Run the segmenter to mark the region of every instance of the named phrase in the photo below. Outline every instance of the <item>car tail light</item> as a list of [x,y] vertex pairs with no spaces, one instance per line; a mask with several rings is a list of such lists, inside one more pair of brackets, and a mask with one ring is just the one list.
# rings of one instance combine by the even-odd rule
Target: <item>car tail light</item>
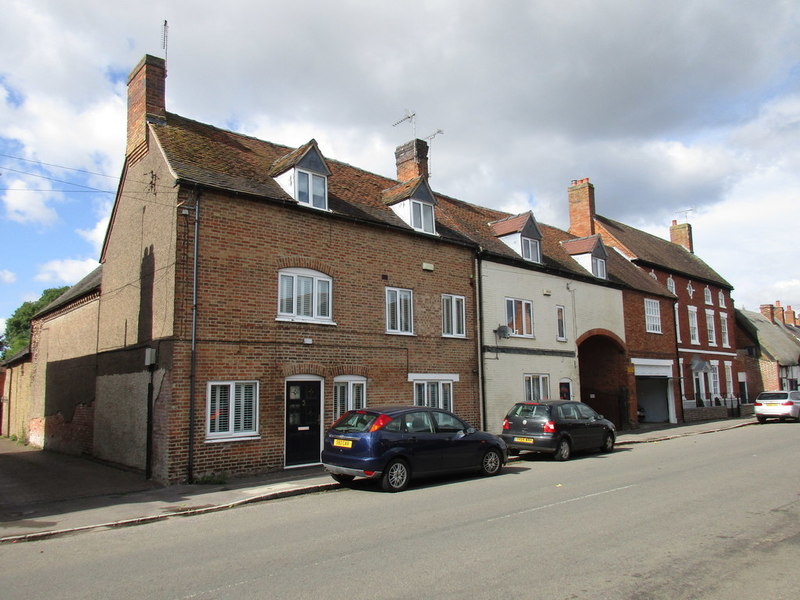
[[754,402],[754,406],[762,406],[762,403],[758,402]]
[[783,407],[784,406],[793,406],[793,401],[789,400],[782,402]]
[[504,430],[508,430],[510,429],[510,425],[508,420],[506,417],[503,422],[502,429]]
[[372,425],[369,430],[369,432],[373,432],[381,429],[392,420],[392,417],[381,413]]
[[547,421],[543,426],[543,432],[546,433],[554,433],[556,429],[555,422],[551,420],[552,421]]

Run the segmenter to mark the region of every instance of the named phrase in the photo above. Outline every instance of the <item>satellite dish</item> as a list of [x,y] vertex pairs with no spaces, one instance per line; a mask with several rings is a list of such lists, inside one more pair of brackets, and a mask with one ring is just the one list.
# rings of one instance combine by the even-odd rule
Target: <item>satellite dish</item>
[[505,325],[500,325],[495,332],[500,338],[505,339],[510,338],[512,332],[511,328]]

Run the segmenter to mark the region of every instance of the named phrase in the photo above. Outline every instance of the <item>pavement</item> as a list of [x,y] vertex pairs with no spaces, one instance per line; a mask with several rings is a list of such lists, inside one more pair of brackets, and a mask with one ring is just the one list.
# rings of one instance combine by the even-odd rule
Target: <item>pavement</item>
[[[246,504],[341,488],[318,466],[290,469],[256,476],[233,478],[223,483],[162,486],[145,479],[142,473],[124,470],[83,458],[65,455],[29,447],[6,438],[0,438],[0,543],[17,543],[105,528],[132,526],[166,519],[231,509]],[[618,432],[617,446],[658,442],[681,437],[711,433],[757,423],[753,416],[676,425],[664,424],[643,425],[640,429]]]

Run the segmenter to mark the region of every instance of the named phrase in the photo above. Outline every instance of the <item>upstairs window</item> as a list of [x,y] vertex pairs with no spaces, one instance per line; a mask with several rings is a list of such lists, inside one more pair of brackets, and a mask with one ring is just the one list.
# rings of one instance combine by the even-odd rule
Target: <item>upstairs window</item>
[[431,234],[435,233],[434,208],[432,204],[411,199],[411,225],[413,229]]
[[717,342],[716,341],[716,331],[715,324],[714,311],[709,309],[710,310],[706,310],[706,323],[708,343],[715,346]]
[[323,210],[327,210],[327,180],[325,176],[297,169],[295,175],[295,186],[296,199],[299,203]]
[[533,337],[533,311],[532,302],[528,300],[522,300],[510,298],[506,298],[506,324],[511,330],[513,335],[518,336]]
[[386,329],[387,333],[400,334],[413,334],[413,294],[412,290],[395,288],[386,288]]
[[723,347],[729,347],[730,345],[729,335],[728,331],[727,314],[723,313],[720,313],[720,327],[721,339]]
[[688,307],[688,322],[689,326],[690,342],[693,344],[700,344],[699,335],[697,313],[697,308],[693,306]]
[[704,298],[705,304],[709,304],[709,305],[713,304],[712,295],[711,291],[707,286],[704,290]]
[[606,260],[602,258],[592,257],[592,272],[595,277],[602,279],[607,279],[606,264]]
[[324,274],[308,269],[284,269],[279,272],[279,299],[278,318],[294,320],[319,321],[332,322],[332,280]]
[[667,287],[670,292],[674,294],[676,294],[676,287],[675,280],[671,277],[673,276],[669,276],[667,280]]
[[541,263],[541,253],[539,240],[523,237],[521,238],[522,256],[525,260],[537,263]]
[[718,305],[722,308],[726,308],[726,302],[725,295],[723,291],[719,291],[718,294]]
[[465,337],[465,298],[462,296],[458,296],[447,294],[442,294],[442,335],[446,337]]
[[565,315],[566,311],[564,306],[556,306],[557,318],[557,341],[566,341],[567,337],[566,332],[566,319]]
[[658,300],[646,299],[644,301],[645,313],[646,331],[652,333],[662,333],[661,323],[660,304]]

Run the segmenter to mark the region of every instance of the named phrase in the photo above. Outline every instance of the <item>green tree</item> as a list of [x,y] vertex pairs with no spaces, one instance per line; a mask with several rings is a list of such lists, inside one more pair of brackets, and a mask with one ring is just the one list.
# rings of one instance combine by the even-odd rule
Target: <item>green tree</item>
[[35,314],[65,292],[70,286],[45,289],[40,298],[34,302],[26,301],[18,308],[6,322],[6,326],[4,338],[5,347],[3,353],[3,359],[12,356],[24,349],[30,343],[31,329],[30,320]]

